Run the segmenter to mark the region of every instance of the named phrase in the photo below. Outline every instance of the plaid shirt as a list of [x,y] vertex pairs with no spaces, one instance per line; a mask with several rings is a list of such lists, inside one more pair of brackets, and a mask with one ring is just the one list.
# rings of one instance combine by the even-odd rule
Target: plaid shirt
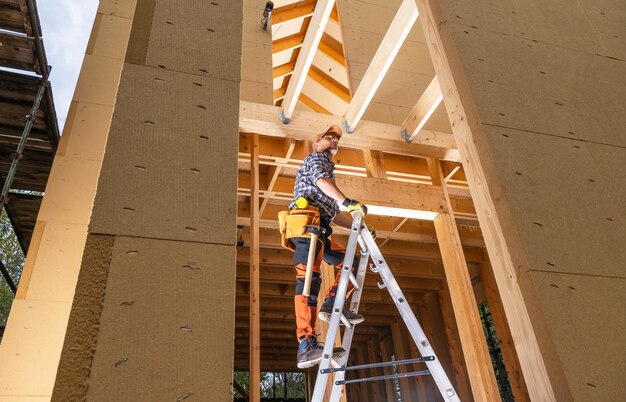
[[319,208],[322,224],[329,226],[335,216],[339,211],[339,207],[336,201],[324,193],[316,186],[316,182],[322,178],[327,178],[334,181],[335,177],[333,173],[335,166],[331,158],[327,153],[321,152],[314,152],[306,157],[302,166],[298,169],[294,189],[294,199],[289,206],[290,209],[296,208],[295,199],[301,196],[307,199],[311,205]]

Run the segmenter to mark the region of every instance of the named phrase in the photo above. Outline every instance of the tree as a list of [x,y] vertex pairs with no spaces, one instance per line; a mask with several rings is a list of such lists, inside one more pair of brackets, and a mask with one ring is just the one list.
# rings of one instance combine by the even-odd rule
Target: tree
[[[3,208],[0,217],[0,259],[16,285],[19,281],[24,263],[24,255],[18,242],[5,210]],[[0,326],[6,323],[11,305],[14,298],[14,294],[3,277],[0,280]]]

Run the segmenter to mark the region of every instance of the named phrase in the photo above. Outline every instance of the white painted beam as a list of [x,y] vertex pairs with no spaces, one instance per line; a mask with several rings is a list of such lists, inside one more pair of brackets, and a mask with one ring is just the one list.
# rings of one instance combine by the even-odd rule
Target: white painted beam
[[344,116],[344,128],[349,132],[353,132],[363,115],[400,49],[419,15],[416,5],[415,0],[404,0],[400,6],[366,72]]
[[443,97],[437,76],[435,76],[422,95],[411,112],[404,121],[402,127],[402,137],[408,142],[412,142],[422,129],[442,101]]
[[281,120],[286,124],[290,122],[299,96],[307,76],[315,54],[329,18],[335,2],[334,0],[319,0],[312,15],[310,24],[293,73],[288,86],[287,91],[283,100],[281,114]]

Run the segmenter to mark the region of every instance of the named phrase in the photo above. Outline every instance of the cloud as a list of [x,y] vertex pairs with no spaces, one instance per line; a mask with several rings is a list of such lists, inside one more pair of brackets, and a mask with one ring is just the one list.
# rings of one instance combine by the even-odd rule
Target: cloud
[[99,0],[40,0],[37,4],[42,30],[42,34],[48,62],[52,67],[50,77],[60,129],[64,126],[67,113],[71,102],[87,44],[95,16]]

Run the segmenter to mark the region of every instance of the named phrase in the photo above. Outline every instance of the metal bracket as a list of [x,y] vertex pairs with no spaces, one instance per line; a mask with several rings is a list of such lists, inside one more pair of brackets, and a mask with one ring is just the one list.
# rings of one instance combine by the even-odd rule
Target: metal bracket
[[348,133],[351,134],[355,131],[355,128],[351,128],[348,123],[347,120],[344,120],[342,124],[343,129]]
[[284,124],[289,124],[291,120],[290,118],[286,118],[283,110],[281,110],[278,115],[279,120]]
[[414,138],[410,137],[408,134],[407,130],[403,130],[405,129],[401,130],[401,135],[404,140],[408,143],[410,143],[412,142]]

